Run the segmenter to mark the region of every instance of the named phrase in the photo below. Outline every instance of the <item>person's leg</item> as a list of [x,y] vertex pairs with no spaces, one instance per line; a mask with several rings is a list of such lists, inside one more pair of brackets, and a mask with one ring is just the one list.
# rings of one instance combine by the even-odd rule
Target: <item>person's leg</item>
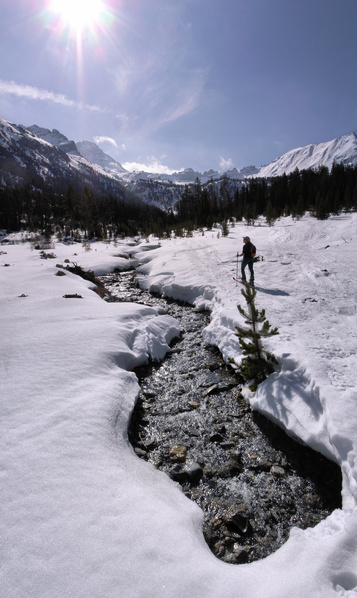
[[254,275],[253,260],[249,262],[248,263],[248,264],[250,272],[250,283],[253,287],[254,283]]
[[246,282],[245,271],[245,267],[247,266],[247,262],[245,258],[243,258],[241,265],[241,274],[242,282]]

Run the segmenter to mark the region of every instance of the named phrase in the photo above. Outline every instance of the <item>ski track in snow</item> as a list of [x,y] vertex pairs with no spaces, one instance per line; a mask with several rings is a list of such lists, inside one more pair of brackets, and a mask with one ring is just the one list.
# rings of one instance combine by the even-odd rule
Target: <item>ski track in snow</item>
[[[356,343],[356,319],[349,316],[355,316],[357,289],[355,280],[351,280],[351,274],[349,266],[350,257],[340,258],[336,264],[336,253],[338,248],[343,255],[345,242],[342,238],[329,247],[323,246],[327,235],[321,239],[310,230],[306,237],[301,239],[301,245],[297,248],[288,227],[284,236],[280,236],[276,244],[278,260],[276,266],[281,272],[284,268],[284,285],[290,296],[290,303],[294,302],[293,309],[279,309],[279,318],[287,327],[297,321],[304,332],[302,336],[306,342],[305,347],[307,354],[318,355],[333,385],[341,389],[353,386],[354,372],[345,367],[345,358],[351,354],[352,345]],[[335,334],[336,328],[340,326],[338,316],[346,315],[346,322],[341,324],[350,327],[350,343],[344,334]],[[285,248],[293,246],[298,250],[287,253]],[[311,335],[311,320],[314,320],[313,333]],[[274,242],[270,252],[274,253]],[[299,285],[296,289],[296,280],[299,280]],[[329,233],[333,235],[333,225]],[[282,279],[281,275],[277,274],[277,278]],[[344,360],[341,368],[340,359]]]

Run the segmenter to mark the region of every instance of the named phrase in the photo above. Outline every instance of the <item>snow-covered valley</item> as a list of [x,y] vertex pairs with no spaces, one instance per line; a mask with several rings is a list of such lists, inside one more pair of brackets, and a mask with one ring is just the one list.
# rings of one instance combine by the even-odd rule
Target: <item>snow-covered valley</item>
[[[248,228],[239,222],[225,239],[217,230],[194,234],[193,238],[100,244],[90,246],[54,244],[55,258],[43,260],[30,243],[2,244],[0,257],[1,345],[1,480],[2,594],[5,598],[50,597],[133,597],[262,598],[355,596],[357,592],[357,441],[356,388],[357,214],[346,214],[320,222],[307,216],[295,222],[290,218],[281,219],[270,229],[263,220]],[[58,265],[70,260],[98,274],[139,265],[139,284],[144,288],[193,303],[197,309],[210,309],[211,321],[205,332],[205,342],[218,346],[225,359],[233,356],[238,363],[241,354],[234,326],[243,322],[236,305],[243,300],[234,280],[237,252],[247,231],[265,262],[256,264],[257,304],[281,333],[267,343],[279,360],[279,369],[253,394],[246,390],[245,400],[293,434],[340,465],[343,473],[343,507],[312,529],[293,529],[287,542],[276,553],[260,561],[245,565],[228,565],[213,557],[202,536],[202,511],[182,494],[179,486],[149,464],[140,461],[127,440],[127,426],[139,389],[133,368],[151,359],[162,359],[179,330],[175,319],[155,308],[129,303],[107,303],[92,291],[93,284],[70,273],[57,277]],[[83,298],[64,299],[65,294]]]

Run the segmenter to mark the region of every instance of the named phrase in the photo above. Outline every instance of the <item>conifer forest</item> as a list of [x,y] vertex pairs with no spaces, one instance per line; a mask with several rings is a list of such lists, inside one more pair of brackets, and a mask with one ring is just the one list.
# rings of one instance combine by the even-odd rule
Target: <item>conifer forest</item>
[[195,184],[185,185],[182,189],[181,198],[172,210],[168,212],[147,204],[129,193],[120,199],[110,196],[97,196],[88,187],[77,189],[70,185],[62,191],[36,184],[23,188],[0,187],[0,228],[9,231],[23,230],[40,232],[48,236],[56,233],[59,239],[66,236],[105,239],[138,234],[164,236],[183,236],[198,228],[210,228],[215,224],[222,224],[222,235],[228,234],[227,222],[244,220],[251,225],[261,215],[271,227],[280,216],[292,216],[299,219],[306,211],[318,219],[326,219],[332,214],[357,210],[357,166],[347,166],[335,163],[330,170],[324,166],[311,170],[296,170],[290,174],[267,179],[232,180],[225,175],[218,181],[210,181],[203,185],[197,177]]

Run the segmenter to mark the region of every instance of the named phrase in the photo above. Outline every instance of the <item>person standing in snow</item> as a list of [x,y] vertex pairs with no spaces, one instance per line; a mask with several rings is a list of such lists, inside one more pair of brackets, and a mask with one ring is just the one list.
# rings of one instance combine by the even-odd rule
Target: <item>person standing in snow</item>
[[241,265],[241,272],[242,282],[246,284],[246,280],[245,269],[247,265],[250,272],[250,280],[249,282],[251,286],[254,286],[254,270],[253,266],[256,249],[254,245],[250,242],[250,237],[246,236],[242,238],[244,243],[241,255],[237,254],[238,256],[243,258]]

